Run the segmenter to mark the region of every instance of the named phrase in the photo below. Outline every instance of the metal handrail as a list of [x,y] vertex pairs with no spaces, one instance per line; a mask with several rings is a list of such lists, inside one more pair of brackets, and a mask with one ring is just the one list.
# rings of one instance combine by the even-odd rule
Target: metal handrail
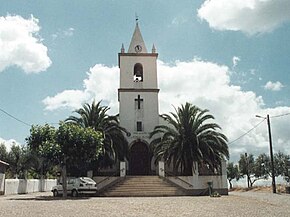
[[194,186],[190,183],[180,178],[172,173],[169,172],[164,170],[163,168],[161,168],[159,169],[163,172],[164,171],[164,173],[173,177],[183,182],[189,186],[189,187],[193,187]]
[[119,172],[121,172],[125,170],[125,168],[121,169],[121,170],[116,172],[112,175],[108,176],[100,181],[101,182],[96,183],[96,185],[98,185],[103,182],[111,178],[116,176]]

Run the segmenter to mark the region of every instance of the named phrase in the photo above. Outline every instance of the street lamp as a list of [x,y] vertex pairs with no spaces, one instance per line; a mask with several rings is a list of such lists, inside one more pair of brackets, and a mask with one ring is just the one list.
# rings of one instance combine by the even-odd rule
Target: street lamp
[[258,115],[255,116],[259,118],[267,119],[268,131],[269,138],[270,154],[271,165],[272,177],[272,187],[273,193],[276,193],[276,187],[275,178],[274,161],[273,155],[272,140],[271,132],[270,119],[269,115],[268,113],[266,118]]

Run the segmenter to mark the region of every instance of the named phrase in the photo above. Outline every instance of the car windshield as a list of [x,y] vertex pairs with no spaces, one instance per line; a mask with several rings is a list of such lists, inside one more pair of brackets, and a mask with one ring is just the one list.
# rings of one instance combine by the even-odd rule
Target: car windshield
[[91,182],[95,183],[95,181],[88,177],[81,177],[80,179],[82,180],[80,181]]

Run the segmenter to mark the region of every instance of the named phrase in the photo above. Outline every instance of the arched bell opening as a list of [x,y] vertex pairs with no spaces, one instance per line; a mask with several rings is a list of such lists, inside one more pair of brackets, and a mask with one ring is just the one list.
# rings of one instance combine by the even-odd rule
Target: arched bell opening
[[138,63],[137,62],[134,66],[134,82],[143,82],[143,68],[142,64]]

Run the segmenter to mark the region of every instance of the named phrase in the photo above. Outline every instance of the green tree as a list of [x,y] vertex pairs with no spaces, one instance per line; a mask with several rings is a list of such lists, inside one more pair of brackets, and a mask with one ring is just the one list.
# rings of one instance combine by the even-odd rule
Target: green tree
[[240,155],[239,166],[240,171],[242,176],[246,176],[248,185],[248,187],[252,187],[255,182],[262,179],[268,179],[270,170],[270,162],[269,158],[270,157],[265,154],[261,154],[255,159],[253,155],[245,153]]
[[212,170],[220,168],[221,162],[224,158],[229,158],[229,155],[226,136],[220,132],[220,126],[212,122],[214,118],[211,114],[208,114],[208,110],[203,110],[189,103],[187,103],[176,109],[174,113],[160,115],[169,125],[160,125],[155,127],[153,133],[152,131],[149,138],[153,138],[151,145],[156,161],[163,159],[168,165],[172,163],[173,165],[173,169],[175,173],[180,169],[183,175],[192,175],[193,162],[208,164]]
[[7,161],[9,164],[8,173],[8,177],[21,178],[25,178],[25,171],[26,167],[25,162],[25,153],[24,148],[19,146],[14,143],[11,147],[11,149],[9,153],[8,152],[8,157]]
[[102,153],[99,158],[95,163],[97,164],[96,167],[107,167],[111,165],[118,160],[123,160],[127,158],[128,152],[128,144],[127,140],[124,135],[126,134],[129,135],[126,129],[122,128],[119,124],[118,116],[111,116],[107,114],[107,113],[110,108],[106,106],[101,106],[101,100],[97,104],[94,100],[91,105],[87,103],[83,105],[83,107],[75,111],[79,116],[71,116],[66,119],[66,123],[71,123],[75,124],[84,128],[90,127],[97,131],[102,132],[103,138],[103,142]]
[[59,157],[61,162],[62,168],[63,188],[64,192],[63,196],[66,197],[67,195],[67,165],[72,165],[76,163],[79,164],[84,164],[89,163],[93,160],[96,160],[101,152],[101,150],[103,139],[102,133],[94,130],[91,128],[83,128],[78,126],[74,124],[69,124],[61,123],[56,133],[55,141],[60,147],[60,153]]
[[246,176],[247,180],[247,184],[248,188],[251,186],[252,186],[251,178],[251,174],[253,174],[254,168],[254,156],[251,154],[248,155],[246,152],[245,154],[241,154],[240,157],[239,162],[238,162],[241,175],[244,176]]
[[8,153],[6,147],[4,143],[1,143],[0,146],[0,160],[7,162],[6,161],[8,160]]
[[256,181],[260,179],[268,179],[270,172],[270,160],[269,156],[264,153],[262,154],[260,154],[255,160],[253,171],[254,175]]
[[274,160],[275,176],[279,176],[280,175],[284,177],[285,178],[289,178],[288,167],[287,168],[287,163],[290,159],[290,156],[285,154],[280,151],[274,154]]
[[92,161],[97,159],[101,151],[103,138],[102,133],[91,128],[83,128],[77,125],[68,123],[67,124],[62,122],[58,129],[48,125],[42,126],[33,126],[31,130],[31,135],[27,139],[28,145],[33,152],[38,154],[45,160],[50,160],[47,158],[51,158],[52,162],[57,162],[61,165],[63,182],[64,196],[65,198],[67,195],[67,167],[71,167],[75,165],[80,165],[80,167]]
[[56,131],[55,127],[46,124],[43,126],[36,125],[31,127],[30,131],[30,135],[26,139],[27,144],[33,158],[33,169],[36,173],[41,175],[41,178],[46,178],[55,166],[59,164],[60,146],[55,142]]
[[240,178],[240,174],[238,165],[234,165],[233,161],[232,163],[231,161],[229,164],[228,162],[227,171],[227,178],[229,182],[230,186],[230,190],[231,189],[233,188],[232,183],[231,181],[235,179],[238,181]]

